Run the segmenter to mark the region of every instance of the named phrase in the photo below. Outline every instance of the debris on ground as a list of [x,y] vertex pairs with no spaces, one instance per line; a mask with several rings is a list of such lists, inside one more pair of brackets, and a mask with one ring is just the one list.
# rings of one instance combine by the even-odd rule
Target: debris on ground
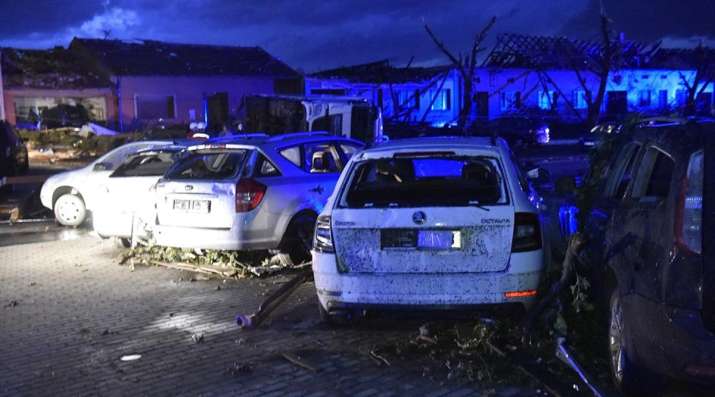
[[192,336],[191,338],[194,343],[198,344],[203,342],[204,340],[204,334],[202,333],[195,333],[197,334],[192,334]]
[[301,358],[295,355],[290,353],[285,352],[281,354],[282,357],[293,364],[304,369],[308,370],[312,372],[316,372],[319,370],[313,366],[307,363]]
[[287,255],[281,253],[272,255],[267,252],[255,251],[197,250],[153,246],[137,246],[122,254],[119,258],[119,264],[124,266],[128,261],[131,265],[138,264],[160,266],[179,270],[183,270],[226,279],[231,278],[265,277],[297,269],[302,269],[310,265],[304,264],[296,265],[292,263]]
[[124,362],[134,361],[138,360],[142,357],[141,354],[128,354],[130,355],[125,355],[121,356],[120,360]]
[[12,308],[18,306],[19,302],[16,300],[12,300],[7,304],[4,306],[7,308]]
[[253,366],[249,363],[242,363],[234,362],[232,366],[228,368],[223,372],[234,376],[238,376],[253,373]]

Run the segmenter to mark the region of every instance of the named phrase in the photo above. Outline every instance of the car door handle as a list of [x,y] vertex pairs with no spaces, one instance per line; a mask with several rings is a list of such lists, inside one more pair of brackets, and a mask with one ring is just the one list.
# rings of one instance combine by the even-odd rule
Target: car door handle
[[323,193],[324,189],[321,185],[319,185],[309,190],[311,192],[315,192],[321,194]]

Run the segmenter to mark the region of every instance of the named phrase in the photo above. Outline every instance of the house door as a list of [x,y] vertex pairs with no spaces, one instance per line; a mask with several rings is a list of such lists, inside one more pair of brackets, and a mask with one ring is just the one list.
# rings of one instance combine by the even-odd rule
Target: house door
[[229,117],[228,92],[220,92],[207,97],[208,126],[209,130],[217,131],[221,131],[224,126],[228,126]]
[[488,99],[489,101],[489,96],[488,92],[482,91],[478,91],[475,96],[476,112],[477,120],[487,120],[489,115],[489,106]]
[[606,101],[606,113],[611,114],[623,114],[627,113],[627,91],[608,91]]

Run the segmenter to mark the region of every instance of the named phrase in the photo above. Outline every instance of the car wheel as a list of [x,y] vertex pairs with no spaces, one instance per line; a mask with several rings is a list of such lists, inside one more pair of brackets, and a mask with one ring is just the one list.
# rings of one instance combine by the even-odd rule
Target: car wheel
[[628,357],[628,350],[625,335],[625,324],[622,305],[618,290],[615,288],[611,295],[610,302],[608,340],[609,355],[611,366],[611,376],[614,384],[618,390],[627,396],[657,396],[658,382],[644,369],[640,367]]
[[300,264],[310,259],[310,252],[312,245],[313,234],[317,218],[314,214],[306,212],[298,215],[291,221],[286,231],[286,236],[284,237],[283,252],[287,253],[294,264]]
[[59,223],[65,226],[77,227],[83,223],[86,217],[87,210],[86,209],[85,204],[81,197],[76,195],[67,193],[59,197],[54,204],[54,213],[56,218]]
[[130,248],[131,246],[131,240],[127,238],[121,238],[117,237],[115,240],[115,245],[119,248]]

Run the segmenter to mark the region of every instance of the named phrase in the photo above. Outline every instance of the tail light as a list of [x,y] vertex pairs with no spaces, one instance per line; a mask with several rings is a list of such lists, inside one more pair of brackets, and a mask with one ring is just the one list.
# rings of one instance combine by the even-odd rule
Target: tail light
[[331,226],[331,217],[326,215],[318,217],[316,224],[314,238],[314,249],[319,252],[329,253],[333,253],[334,249]]
[[702,211],[703,189],[703,152],[699,151],[691,155],[686,176],[682,182],[675,217],[675,229],[676,245],[680,248],[688,252],[698,254],[702,253]]
[[542,248],[542,244],[539,219],[537,214],[531,213],[515,213],[515,222],[512,246],[512,252],[521,252],[537,250]]
[[241,179],[236,186],[236,197],[235,206],[236,212],[247,212],[256,208],[261,202],[265,194],[267,187],[264,185],[252,179]]

